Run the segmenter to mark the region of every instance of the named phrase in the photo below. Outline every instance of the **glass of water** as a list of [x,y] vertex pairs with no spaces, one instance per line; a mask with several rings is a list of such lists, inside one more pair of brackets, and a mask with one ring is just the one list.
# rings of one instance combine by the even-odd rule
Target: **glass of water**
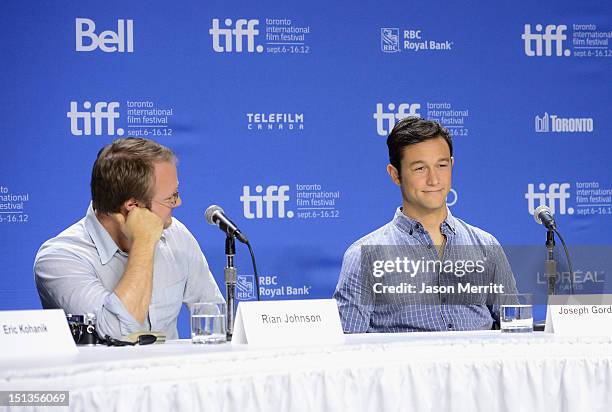
[[205,344],[222,343],[226,342],[226,304],[222,302],[220,303],[196,303],[191,306],[191,329],[192,343],[197,344],[203,343]]
[[500,317],[500,326],[501,332],[510,333],[518,333],[533,332],[532,296],[532,294],[505,294],[501,296]]

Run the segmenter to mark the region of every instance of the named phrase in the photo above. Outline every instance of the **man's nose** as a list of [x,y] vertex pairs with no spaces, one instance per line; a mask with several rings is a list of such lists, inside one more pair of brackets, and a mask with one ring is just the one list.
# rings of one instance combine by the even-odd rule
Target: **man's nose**
[[435,168],[431,168],[428,170],[427,183],[427,184],[431,186],[435,186],[439,184],[439,178],[437,170]]

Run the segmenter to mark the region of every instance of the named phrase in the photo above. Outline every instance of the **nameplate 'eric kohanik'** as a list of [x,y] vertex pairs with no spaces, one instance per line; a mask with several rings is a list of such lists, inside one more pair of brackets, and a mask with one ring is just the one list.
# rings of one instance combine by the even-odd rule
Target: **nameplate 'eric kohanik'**
[[612,336],[612,295],[608,294],[593,294],[591,295],[555,295],[549,296],[547,309],[547,313],[545,331],[551,333],[562,336]]
[[273,346],[327,344],[344,343],[344,337],[337,307],[336,301],[332,299],[315,299],[313,300],[272,301],[248,302],[239,302],[232,340],[232,344],[245,344],[268,347]]
[[64,311],[60,309],[45,310],[0,311],[0,360],[20,358],[35,358],[74,355],[78,353],[76,345],[70,332]]

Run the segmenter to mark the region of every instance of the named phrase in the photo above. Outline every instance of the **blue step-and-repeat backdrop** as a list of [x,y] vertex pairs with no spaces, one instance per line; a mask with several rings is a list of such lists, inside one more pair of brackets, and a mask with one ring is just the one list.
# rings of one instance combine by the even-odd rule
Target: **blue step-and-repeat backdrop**
[[[519,288],[546,292],[543,270],[545,231],[529,214],[541,203],[551,207],[571,249],[598,251],[574,265],[577,291],[609,291],[612,226],[611,117],[612,3],[597,1],[488,2],[398,1],[331,2],[211,1],[8,1],[0,4],[0,130],[3,153],[0,168],[0,309],[40,308],[32,272],[33,259],[40,244],[84,216],[88,206],[90,170],[99,148],[118,137],[140,136],[154,139],[177,152],[183,205],[174,212],[197,237],[223,291],[224,234],[205,223],[203,213],[208,204],[220,204],[251,239],[256,253],[264,299],[330,298],[335,288],[344,250],[358,238],[389,221],[402,198],[386,174],[386,136],[395,121],[410,114],[439,121],[451,131],[456,146],[453,189],[447,200],[454,215],[495,235],[504,246],[533,245],[535,252],[512,261]],[[247,250],[238,244],[238,295],[245,300],[253,297],[253,274]],[[179,322],[180,335],[187,336],[189,324],[184,311]]]

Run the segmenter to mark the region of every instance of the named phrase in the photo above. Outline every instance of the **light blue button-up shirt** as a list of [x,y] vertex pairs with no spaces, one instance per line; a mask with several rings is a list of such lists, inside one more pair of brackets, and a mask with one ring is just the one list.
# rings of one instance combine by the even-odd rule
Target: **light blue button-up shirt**
[[[493,322],[499,319],[498,305],[489,303],[498,301],[499,296],[486,293],[471,295],[467,298],[459,294],[432,294],[425,297],[418,294],[376,294],[372,287],[374,281],[370,264],[373,260],[390,261],[403,252],[419,257],[424,256],[435,262],[439,258],[430,236],[420,223],[404,215],[399,207],[392,221],[362,238],[349,247],[344,256],[341,272],[334,296],[337,302],[344,331],[348,333],[459,330],[491,329]],[[504,294],[516,294],[516,286],[514,277],[506,257],[498,241],[490,234],[455,217],[448,210],[448,215],[440,228],[446,239],[443,258],[456,262],[465,259],[482,259],[486,264],[484,273],[457,278],[457,273],[443,274],[434,272],[420,273],[418,279],[430,285],[450,285],[473,280],[485,286],[490,281],[504,285]],[[396,273],[384,278],[399,279]]]
[[195,238],[181,222],[174,218],[171,225],[164,230],[155,250],[152,294],[148,315],[142,324],[138,323],[126,309],[114,291],[126,268],[128,255],[119,248],[98,220],[90,203],[86,217],[43,244],[36,255],[34,266],[35,280],[43,308],[61,308],[67,313],[76,314],[95,313],[97,320],[97,329],[100,336],[110,335],[116,339],[134,332],[148,330],[165,333],[168,339],[178,339],[177,318],[183,303],[190,304],[200,302],[224,302],[223,297],[210,271],[206,260]]

